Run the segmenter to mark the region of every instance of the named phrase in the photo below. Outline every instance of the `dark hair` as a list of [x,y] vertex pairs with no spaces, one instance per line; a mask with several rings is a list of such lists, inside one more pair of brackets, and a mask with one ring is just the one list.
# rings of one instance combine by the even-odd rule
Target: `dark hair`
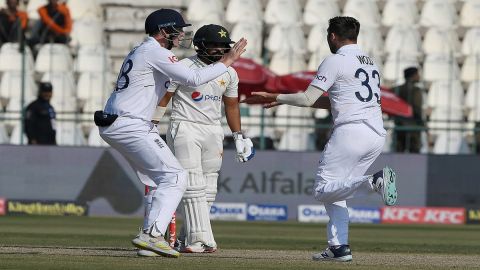
[[409,67],[404,70],[404,77],[406,80],[410,79],[413,75],[417,74],[418,70],[416,67]]
[[360,24],[355,18],[346,16],[338,16],[330,19],[329,21],[328,34],[334,33],[340,38],[349,40],[356,41],[359,33],[360,28]]
[[39,85],[39,93],[48,92],[52,92],[53,87],[51,83],[49,82],[40,82]]

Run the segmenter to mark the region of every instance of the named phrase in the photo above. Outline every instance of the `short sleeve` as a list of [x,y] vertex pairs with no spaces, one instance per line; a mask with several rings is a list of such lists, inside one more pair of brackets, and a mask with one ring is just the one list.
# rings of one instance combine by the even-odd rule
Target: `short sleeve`
[[238,97],[238,90],[239,78],[237,73],[233,68],[229,68],[228,71],[229,76],[230,74],[230,81],[226,88],[225,94],[223,94],[227,97]]
[[320,65],[314,78],[310,85],[314,86],[323,90],[328,91],[332,86],[336,80],[338,75],[338,60],[336,55],[331,55],[324,59]]

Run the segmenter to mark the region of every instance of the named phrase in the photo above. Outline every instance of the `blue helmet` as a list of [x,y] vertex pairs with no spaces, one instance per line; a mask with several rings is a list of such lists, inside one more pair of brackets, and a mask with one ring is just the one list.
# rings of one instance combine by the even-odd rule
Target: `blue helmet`
[[155,11],[148,15],[145,21],[145,32],[150,35],[154,34],[163,28],[177,29],[180,30],[184,27],[191,26],[191,24],[187,24],[180,13],[172,9],[160,9]]

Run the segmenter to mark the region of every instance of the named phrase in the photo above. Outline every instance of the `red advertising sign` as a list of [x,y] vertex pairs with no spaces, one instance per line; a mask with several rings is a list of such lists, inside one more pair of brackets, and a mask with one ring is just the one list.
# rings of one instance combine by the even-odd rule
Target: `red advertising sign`
[[6,215],[6,199],[2,198],[0,198],[0,216],[5,215]]
[[465,208],[433,207],[383,207],[381,210],[381,222],[384,223],[419,224],[465,224]]

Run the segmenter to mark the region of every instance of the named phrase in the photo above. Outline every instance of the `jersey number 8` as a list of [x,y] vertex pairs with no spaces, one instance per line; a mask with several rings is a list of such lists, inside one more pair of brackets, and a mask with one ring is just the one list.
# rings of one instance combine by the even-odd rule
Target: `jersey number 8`
[[[116,87],[115,91],[119,91],[127,88],[129,84],[130,80],[129,81],[128,73],[132,70],[133,66],[133,63],[131,59],[128,59],[122,66],[119,74],[117,80]],[[123,77],[123,85],[120,86],[120,82],[122,79]]]

